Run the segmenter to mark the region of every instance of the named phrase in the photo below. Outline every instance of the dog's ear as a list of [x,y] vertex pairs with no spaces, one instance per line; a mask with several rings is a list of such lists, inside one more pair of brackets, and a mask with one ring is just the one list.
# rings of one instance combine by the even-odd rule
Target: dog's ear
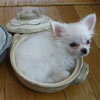
[[91,14],[87,16],[79,22],[86,24],[88,28],[88,30],[93,31],[95,27],[96,21],[96,15],[95,14]]
[[63,24],[55,21],[52,21],[51,23],[53,32],[56,37],[60,37],[64,35],[62,34],[65,29]]

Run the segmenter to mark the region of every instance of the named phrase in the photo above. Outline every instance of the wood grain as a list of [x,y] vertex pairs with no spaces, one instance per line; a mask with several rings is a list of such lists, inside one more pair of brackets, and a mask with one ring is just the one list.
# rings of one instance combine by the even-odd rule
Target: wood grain
[[4,10],[5,14],[4,12],[5,19],[4,22],[5,20],[5,24],[10,20],[16,16],[17,15],[15,14],[23,9],[19,7],[12,7],[14,8],[10,7],[5,7]]
[[57,99],[62,100],[66,100],[65,96],[63,91],[59,91],[61,92],[49,93],[43,93],[35,92],[36,100],[59,100]]
[[0,100],[4,100],[5,96],[4,94],[5,88],[5,70],[4,66],[6,66],[3,62],[0,66]]
[[71,86],[65,89],[66,96],[68,100],[97,100],[97,98],[96,98],[94,93],[89,82],[88,81],[87,79],[86,81],[81,84],[82,85],[76,86],[77,85]]
[[57,21],[63,22],[62,17],[61,17],[59,12],[58,11],[56,7],[39,7],[41,13],[48,16],[54,20]]
[[[10,64],[9,57],[6,58],[4,62],[0,65],[0,100],[99,100],[100,96],[100,47],[100,36],[96,34],[100,34],[99,33],[100,26],[100,22],[99,20],[100,16],[99,11],[100,7],[96,5],[92,5],[94,6],[62,6],[44,7],[8,7],[0,8],[0,23],[4,25],[10,20],[17,15],[16,14],[16,13],[22,10],[31,10],[35,9],[48,16],[57,21],[63,22],[67,22],[67,23],[71,22],[75,22],[79,20],[81,18],[90,13],[96,12],[97,18],[96,33],[95,37],[93,38],[91,51],[89,55],[86,58],[85,56],[85,61],[87,61],[89,63],[90,67],[90,72],[86,81],[79,85],[77,85],[71,86],[59,92],[53,93],[42,93],[33,91],[29,89],[20,83],[16,77],[12,69]],[[52,0],[53,2],[56,0]],[[11,1],[9,0],[11,2],[13,1],[11,0]],[[41,0],[40,4],[42,2]],[[28,2],[27,0],[25,1]],[[61,2],[60,0],[58,1]],[[18,4],[18,1],[17,2]]]
[[98,48],[100,49],[100,16],[99,18],[100,14],[99,11],[100,13],[100,6],[98,4],[97,6],[93,5],[91,7],[96,14],[97,18],[96,16],[97,20],[95,32],[96,33],[94,39],[95,42]]
[[79,15],[78,17],[76,10],[72,7],[74,6],[58,6],[57,9],[64,22],[68,23],[73,22],[75,22],[79,20]]
[[72,4],[96,4],[100,3],[100,0],[0,0],[0,6],[24,6],[22,5],[27,6],[29,6],[32,5],[30,6],[34,5],[32,6],[37,5],[61,5],[65,4],[63,5]]

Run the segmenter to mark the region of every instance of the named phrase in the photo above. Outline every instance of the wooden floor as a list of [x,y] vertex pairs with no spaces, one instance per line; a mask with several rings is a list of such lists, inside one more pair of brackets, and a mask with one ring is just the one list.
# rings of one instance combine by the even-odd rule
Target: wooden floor
[[88,5],[84,6],[80,5],[81,6],[65,6],[41,7],[12,7],[14,8],[8,7],[1,7],[0,10],[0,24],[1,24],[5,25],[9,20],[16,16],[16,13],[22,10],[29,10],[36,9],[40,11],[42,13],[49,16],[55,20],[59,21],[68,22],[77,21],[84,16],[95,12],[97,16],[97,22],[95,31],[96,33],[95,37],[93,38],[91,52],[86,58],[85,56],[85,61],[87,61],[89,63],[90,67],[90,71],[88,77],[85,82],[81,83],[83,84],[70,86],[69,87],[59,92],[53,93],[41,93],[33,91],[23,86],[17,79],[11,67],[9,59],[9,55],[5,60],[0,66],[0,100],[100,100],[100,5]]
[[25,5],[23,6],[27,5],[25,6],[30,5],[56,5],[69,4],[90,4],[97,3],[95,4],[100,3],[100,0],[0,0],[0,6],[18,6]]

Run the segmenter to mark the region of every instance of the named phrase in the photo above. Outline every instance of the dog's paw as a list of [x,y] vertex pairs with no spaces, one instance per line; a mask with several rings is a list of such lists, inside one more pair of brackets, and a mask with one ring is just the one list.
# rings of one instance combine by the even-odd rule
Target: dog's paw
[[70,72],[69,71],[65,71],[62,73],[62,77],[67,78],[70,74]]

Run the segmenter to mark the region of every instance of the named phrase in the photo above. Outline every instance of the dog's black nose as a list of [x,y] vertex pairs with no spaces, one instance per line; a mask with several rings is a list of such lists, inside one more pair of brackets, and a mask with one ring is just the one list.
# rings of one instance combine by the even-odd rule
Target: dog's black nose
[[88,49],[85,48],[81,49],[81,52],[84,54],[88,53],[87,52],[87,50]]

